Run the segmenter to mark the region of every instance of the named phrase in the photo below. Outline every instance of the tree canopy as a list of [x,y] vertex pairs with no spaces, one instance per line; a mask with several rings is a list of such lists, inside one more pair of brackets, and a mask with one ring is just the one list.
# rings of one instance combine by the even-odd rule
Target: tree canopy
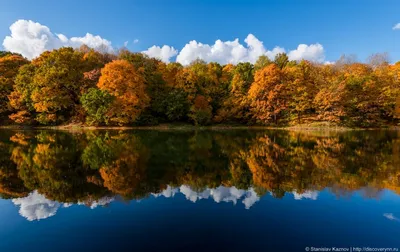
[[31,62],[16,53],[0,52],[0,123],[8,123],[54,125],[73,123],[96,125],[152,125],[162,123],[190,123],[198,125],[215,124],[274,125],[281,126],[324,122],[334,125],[361,127],[375,127],[399,124],[400,64],[389,64],[387,54],[375,54],[368,58],[368,63],[359,63],[354,56],[343,55],[335,64],[324,65],[303,60],[291,62],[285,53],[278,53],[273,60],[264,55],[260,56],[254,65],[248,62],[223,65],[213,62],[208,63],[198,59],[186,66],[176,63],[166,63],[139,53],[134,53],[124,49],[115,54],[100,52],[85,46],[75,49],[67,47],[45,52]]

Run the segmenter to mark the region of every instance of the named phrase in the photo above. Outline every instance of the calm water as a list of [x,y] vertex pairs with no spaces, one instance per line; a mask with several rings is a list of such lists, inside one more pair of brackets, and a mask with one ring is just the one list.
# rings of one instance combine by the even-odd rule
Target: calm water
[[304,251],[306,247],[359,247],[400,248],[400,132],[393,131],[319,132],[254,131],[236,130],[214,131],[97,131],[78,132],[1,130],[0,136],[0,251],[65,251],[98,250],[163,251],[171,250],[204,251]]

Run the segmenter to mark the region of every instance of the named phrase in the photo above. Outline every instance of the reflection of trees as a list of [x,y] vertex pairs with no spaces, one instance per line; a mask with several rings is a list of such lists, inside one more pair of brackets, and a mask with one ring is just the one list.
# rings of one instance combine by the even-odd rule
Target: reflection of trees
[[290,133],[283,136],[265,134],[257,139],[249,149],[246,159],[253,176],[253,183],[270,191],[285,192],[292,191],[303,192],[307,190],[320,190],[326,187],[331,187],[334,192],[339,194],[369,186],[380,189],[387,187],[387,178],[396,184],[392,177],[398,177],[396,174],[399,167],[399,163],[396,157],[399,153],[395,154],[391,151],[396,142],[390,132],[382,133],[349,132],[332,136],[323,137],[300,133]]
[[102,163],[99,171],[101,176],[104,181],[104,186],[114,193],[128,198],[139,197],[143,197],[150,192],[146,191],[146,185],[145,181],[146,177],[146,164],[148,157],[146,149],[134,135],[124,134],[112,137],[108,144],[108,149],[112,149],[114,151],[112,159],[109,159]]
[[29,191],[24,185],[22,180],[19,178],[16,164],[10,160],[11,150],[12,150],[11,143],[7,141],[3,141],[1,139],[0,146],[0,195],[2,198],[6,198],[23,197],[27,195]]
[[0,192],[2,197],[25,197],[29,191],[36,190],[50,199],[64,202],[93,201],[105,196],[120,195],[125,199],[142,198],[154,193],[158,193],[168,186],[186,185],[197,191],[220,186],[235,187],[239,189],[247,189],[251,187],[259,194],[270,192],[276,197],[282,197],[288,192],[302,193],[327,188],[339,196],[361,189],[366,197],[379,197],[379,191],[385,188],[400,193],[400,140],[397,132],[383,131],[371,132],[359,131],[338,133],[271,131],[227,131],[124,131],[98,131],[71,133],[52,131],[12,132],[5,133],[0,140]]
[[87,176],[91,175],[91,171],[82,167],[78,143],[68,134],[57,132],[40,132],[29,139],[29,145],[21,145],[20,141],[16,141],[16,145],[13,150],[11,158],[17,166],[19,177],[23,180],[26,187],[31,190],[36,190],[50,199],[65,202],[75,202],[85,198],[92,194],[96,195],[100,197],[104,195],[105,189],[87,181]]

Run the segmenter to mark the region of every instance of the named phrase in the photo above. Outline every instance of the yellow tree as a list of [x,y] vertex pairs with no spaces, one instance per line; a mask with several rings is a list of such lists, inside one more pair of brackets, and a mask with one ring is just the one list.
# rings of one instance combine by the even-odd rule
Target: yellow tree
[[228,78],[227,79],[229,84],[229,94],[223,103],[221,108],[218,112],[217,121],[227,121],[248,122],[249,112],[249,106],[247,96],[248,91],[251,85],[254,80],[254,69],[253,65],[247,62],[248,63],[240,63],[235,66],[229,65],[225,66],[223,70]]
[[375,68],[373,74],[376,78],[379,83],[380,90],[378,90],[379,94],[378,101],[383,119],[390,121],[396,118],[400,118],[400,108],[399,110],[400,102],[400,62],[395,63],[397,64],[391,65],[383,65]]
[[318,120],[331,122],[335,123],[339,123],[346,114],[345,108],[346,96],[347,95],[345,83],[341,80],[340,82],[339,73],[336,66],[326,65],[320,69],[322,75],[323,81],[322,85],[318,92],[314,98],[314,106],[316,110]]
[[35,67],[31,64],[26,64],[20,68],[19,72],[15,79],[13,89],[14,89],[8,97],[11,108],[16,112],[9,116],[11,120],[17,123],[22,124],[30,124],[33,120],[33,116],[34,110],[31,97],[33,87],[32,82],[33,77],[35,72]]
[[303,115],[313,113],[314,107],[313,100],[318,91],[319,87],[319,75],[318,68],[311,63],[303,60],[298,64],[291,66],[284,67],[285,79],[287,83],[290,100],[289,102],[289,106],[291,113],[297,114],[297,122],[300,123]]
[[400,118],[400,97],[398,97],[396,103],[395,112],[395,116],[396,118]]
[[[79,91],[82,84],[84,71],[83,66],[82,53],[76,51],[72,48],[62,48],[49,52],[45,52],[37,58],[23,71],[21,70],[16,79],[16,87],[14,88],[17,92],[11,94],[10,100],[16,101],[29,100],[30,105],[36,114],[36,120],[43,124],[50,124],[59,123],[69,119],[75,106],[79,101]],[[20,109],[16,114],[23,113]]]
[[9,54],[9,55],[0,58],[0,114],[9,111],[10,108],[7,96],[12,92],[12,88],[14,84],[14,81],[20,67],[30,62],[21,56]]
[[283,76],[282,71],[276,64],[271,64],[255,73],[254,81],[251,86],[248,93],[249,100],[251,101],[251,109],[254,116],[256,120],[262,123],[267,123],[272,120],[276,124],[283,111],[287,108],[287,103],[286,94],[287,90],[283,82]]
[[125,60],[115,60],[105,65],[105,66],[101,71],[101,76],[98,83],[99,88],[106,91],[110,94],[115,97],[114,102],[111,107],[110,114],[110,120],[119,125],[126,125],[134,122],[140,114],[148,105],[150,100],[145,90],[146,89],[143,77],[140,72],[136,70],[134,66]]

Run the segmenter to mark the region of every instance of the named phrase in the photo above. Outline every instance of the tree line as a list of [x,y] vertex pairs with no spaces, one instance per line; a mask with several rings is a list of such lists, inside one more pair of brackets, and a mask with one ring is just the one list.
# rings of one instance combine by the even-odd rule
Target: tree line
[[199,59],[186,66],[176,63],[165,63],[157,59],[123,49],[114,54],[100,52],[83,45],[78,49],[66,47],[43,53],[38,57],[30,61],[18,54],[0,51],[0,118],[2,124],[43,125],[58,125],[75,123],[100,126],[149,125],[180,122],[198,125],[221,124],[265,125],[292,125],[325,122],[330,124],[354,127],[373,127],[398,124],[400,116],[400,62],[389,64],[386,56],[382,54],[372,55],[367,63],[358,63],[350,57],[343,56],[335,64],[319,64],[307,61],[290,61],[285,53],[278,54],[273,60],[261,55],[255,64],[244,63],[221,65],[215,62],[207,63]]

